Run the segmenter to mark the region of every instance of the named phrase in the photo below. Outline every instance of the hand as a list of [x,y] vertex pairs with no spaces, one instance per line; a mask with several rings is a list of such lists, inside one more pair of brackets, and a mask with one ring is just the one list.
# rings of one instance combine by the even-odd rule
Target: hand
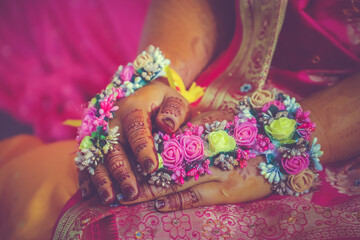
[[137,165],[128,159],[137,159],[143,170],[149,174],[157,170],[158,166],[157,154],[155,150],[152,134],[152,120],[155,119],[156,126],[162,131],[170,134],[176,131],[189,116],[189,103],[176,90],[172,89],[163,82],[167,79],[161,78],[140,89],[128,97],[122,99],[116,104],[119,108],[114,117],[109,123],[109,129],[119,125],[119,144],[114,147],[105,157],[104,164],[97,165],[94,176],[84,172],[79,172],[79,185],[84,199],[93,194],[92,184],[94,185],[101,200],[104,205],[110,204],[115,201],[115,193],[118,187],[127,200],[133,200],[137,198],[139,193],[135,176],[130,165]]
[[[230,171],[224,171],[217,167],[211,167],[212,175],[202,175],[195,181],[193,177],[182,185],[173,184],[170,188],[157,187],[154,185],[150,185],[146,183],[139,185],[140,197],[133,201],[121,201],[120,203],[125,205],[154,200],[156,199],[155,206],[159,211],[165,212],[185,209],[202,206],[218,204],[226,204],[250,201],[265,197],[271,193],[271,186],[259,172],[257,167],[260,162],[265,160],[262,156],[258,156],[248,161],[248,166],[242,169],[238,167]],[[208,122],[227,120],[232,120],[232,115],[221,112],[209,112],[198,116],[190,121],[195,125],[201,125]]]

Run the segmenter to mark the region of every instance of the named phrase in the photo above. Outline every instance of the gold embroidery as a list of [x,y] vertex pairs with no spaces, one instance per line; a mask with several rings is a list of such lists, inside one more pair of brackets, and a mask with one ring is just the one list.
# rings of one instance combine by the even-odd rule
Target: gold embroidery
[[260,83],[266,80],[275,48],[279,33],[281,29],[286,9],[287,1],[283,0],[269,1],[264,0],[260,1],[239,1],[239,15],[241,16],[242,28],[242,36],[246,36],[242,40],[236,55],[232,62],[222,74],[209,85],[202,100],[198,106],[198,111],[215,110],[222,110],[230,112],[234,112],[238,101],[243,98],[240,89],[244,83],[252,83],[254,88],[261,87]]
[[351,0],[351,8],[343,9],[343,12],[346,17],[347,17],[347,21],[350,22],[356,21],[360,21],[360,0]]

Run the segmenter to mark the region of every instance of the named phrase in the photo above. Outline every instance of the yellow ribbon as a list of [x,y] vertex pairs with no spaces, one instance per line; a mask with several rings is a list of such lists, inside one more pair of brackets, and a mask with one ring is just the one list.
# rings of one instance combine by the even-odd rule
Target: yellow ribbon
[[64,125],[70,126],[73,127],[79,127],[81,124],[82,120],[69,119],[61,123]]
[[164,69],[167,78],[170,86],[172,88],[178,90],[181,95],[191,103],[195,102],[199,99],[204,95],[204,88],[203,88],[199,86],[194,82],[192,84],[189,89],[190,90],[186,90],[186,88],[181,78],[174,69],[173,70],[170,66],[166,66]]
[[[197,86],[195,82],[193,82],[188,91],[186,88],[181,78],[174,69],[173,69],[168,66],[167,65],[164,69],[167,78],[169,83],[170,87],[177,90],[181,95],[191,103],[195,102],[199,99],[204,95],[204,88]],[[64,120],[63,125],[71,126],[72,127],[79,127],[81,124],[81,120],[69,119],[65,121]]]

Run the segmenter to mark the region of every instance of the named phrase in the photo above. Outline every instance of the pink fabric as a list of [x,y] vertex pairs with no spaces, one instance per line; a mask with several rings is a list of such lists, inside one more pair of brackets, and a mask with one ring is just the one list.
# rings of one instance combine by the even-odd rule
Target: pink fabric
[[[71,206],[60,219],[54,232],[54,239],[70,239],[74,237],[78,239],[129,239],[150,239],[282,239],[360,239],[360,185],[355,184],[359,178],[360,164],[360,157],[344,165],[338,164],[329,166],[322,172],[320,177],[322,183],[315,192],[297,197],[289,197],[273,195],[264,199],[249,203],[228,205],[222,205],[205,207],[168,213],[157,213],[152,202],[145,203],[127,207],[123,206],[113,207],[103,207],[97,198]],[[80,198],[79,193],[75,197]]]
[[[54,233],[55,238],[68,239],[72,237],[86,239],[105,239],[110,237],[122,239],[135,239],[138,235],[145,239],[275,239],[360,239],[360,157],[346,164],[342,163],[327,166],[320,176],[321,181],[313,192],[299,197],[272,196],[250,203],[212,206],[167,213],[159,213],[155,211],[153,201],[128,207],[120,206],[111,208],[102,206],[97,198],[71,205],[60,218]],[[293,92],[302,97],[330,85],[359,70],[359,45],[358,41],[359,21],[356,5],[358,1],[343,1],[327,0],[317,1],[295,0],[289,2],[284,28],[281,34],[269,78],[275,85]],[[205,85],[207,78],[213,74],[218,75],[225,67],[232,55],[228,52],[216,63],[220,63],[212,73],[209,68],[200,79],[200,84]],[[241,43],[241,30],[235,34],[235,39],[232,44]]]
[[82,111],[81,105],[86,102],[109,82],[114,72],[119,64],[125,64],[136,56],[137,48],[149,1],[139,1],[73,0],[36,0],[32,1],[20,0],[5,0],[0,2],[0,109],[7,111],[16,118],[33,126],[36,135],[47,141],[75,137],[76,129],[64,126],[60,123],[67,119],[81,119]]
[[286,89],[294,93],[299,96],[303,97],[317,91],[326,86],[332,85],[355,72],[360,71],[360,28],[359,1],[343,0],[345,1],[327,0],[312,1],[306,0],[294,0],[289,2],[283,28],[278,43],[269,77],[276,86],[282,89]]

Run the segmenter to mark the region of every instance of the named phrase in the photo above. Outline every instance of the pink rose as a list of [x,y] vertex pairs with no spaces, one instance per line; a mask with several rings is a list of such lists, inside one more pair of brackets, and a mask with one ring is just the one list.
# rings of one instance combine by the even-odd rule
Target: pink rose
[[202,159],[204,155],[204,150],[203,141],[199,136],[193,135],[183,135],[180,139],[180,144],[182,147],[184,151],[185,161],[190,162]]
[[299,173],[308,168],[309,164],[309,157],[307,153],[306,154],[305,152],[306,156],[305,158],[303,155],[298,156],[294,156],[291,158],[290,159],[286,158],[282,158],[281,161],[283,167],[286,172],[292,175],[295,175]]
[[96,108],[92,107],[90,107],[85,110],[82,122],[79,128],[78,129],[78,135],[76,139],[78,142],[80,144],[82,140],[85,136],[90,136],[93,131],[96,131],[97,125],[95,124],[96,116],[96,112],[97,112]]
[[298,132],[305,140],[310,141],[310,137],[311,133],[315,131],[316,127],[316,124],[311,122],[307,122],[298,126],[297,129]]
[[285,110],[285,105],[281,102],[277,100],[272,100],[274,101],[271,101],[265,104],[262,108],[262,112],[266,112],[270,107],[270,106],[274,105],[275,106],[280,110]]
[[238,145],[242,146],[249,147],[255,142],[258,131],[258,130],[255,124],[253,123],[247,122],[243,122],[245,123],[237,124],[235,125],[234,130],[233,137]]
[[173,169],[175,168],[182,163],[184,155],[183,150],[180,145],[178,141],[174,139],[170,139],[170,140],[164,142],[164,149],[162,153],[161,154],[162,159],[163,157],[163,162],[164,166],[169,167],[167,168]]
[[131,79],[133,75],[135,70],[133,66],[132,65],[128,65],[124,67],[120,74],[120,79],[124,81],[124,82],[127,81],[131,81]]

